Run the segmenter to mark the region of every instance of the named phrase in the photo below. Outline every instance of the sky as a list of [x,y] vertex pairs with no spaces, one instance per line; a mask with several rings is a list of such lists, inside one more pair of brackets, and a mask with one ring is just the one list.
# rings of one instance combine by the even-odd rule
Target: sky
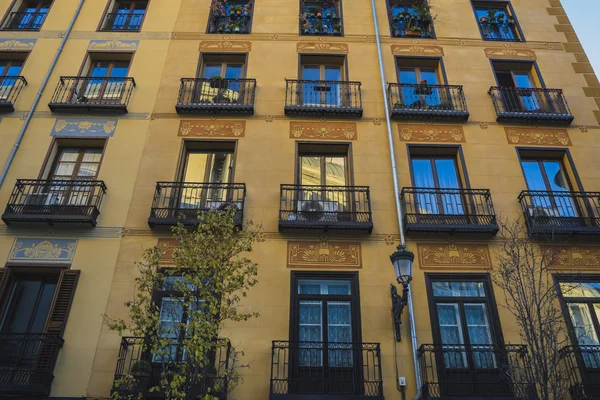
[[600,0],[560,0],[571,22],[598,77],[600,77],[600,38],[597,37],[600,35],[600,30],[598,26],[598,15],[600,15]]

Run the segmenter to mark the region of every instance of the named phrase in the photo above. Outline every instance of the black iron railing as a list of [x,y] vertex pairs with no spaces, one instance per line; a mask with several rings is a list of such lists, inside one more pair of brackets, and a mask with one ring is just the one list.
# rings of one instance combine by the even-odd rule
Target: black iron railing
[[528,88],[498,87],[491,87],[488,92],[491,97],[497,116],[497,122],[524,121],[533,121],[538,123],[542,123],[556,125],[570,125],[574,118],[570,111],[562,89]]
[[39,30],[41,27],[48,13],[46,12],[11,12],[5,20],[2,26],[2,30]]
[[100,31],[132,31],[136,32],[140,30],[143,20],[145,16],[145,12],[143,13],[106,13]]
[[[388,12],[390,24],[390,29],[392,37],[409,38],[434,38],[433,19],[432,15],[424,15],[420,16],[407,11],[399,12],[395,16],[389,4],[388,7]],[[414,2],[408,1],[407,4],[414,4]]]
[[600,345],[578,345],[574,346],[567,346],[560,351],[560,360],[559,367],[562,373],[562,377],[567,379],[569,391],[572,400],[579,400],[596,399],[600,398]]
[[0,109],[7,109],[10,111],[14,111],[14,105],[23,87],[27,85],[26,79],[22,76],[2,76],[0,79]]
[[170,226],[175,225],[179,222],[185,225],[196,225],[198,221],[198,214],[214,210],[224,210],[235,209],[234,221],[237,226],[241,226],[243,222],[243,213],[246,190],[245,184],[241,183],[232,184],[222,183],[198,183],[176,182],[157,182],[150,215],[148,222],[151,227]]
[[187,112],[234,113],[250,115],[254,113],[254,104],[256,84],[256,79],[228,79],[216,78],[182,78],[176,108],[177,112]]
[[522,191],[518,197],[530,234],[587,234],[600,235],[600,192],[569,192],[547,191]]
[[406,232],[482,232],[495,234],[499,231],[490,191],[486,189],[449,189],[427,188],[403,188],[401,194],[401,200],[404,217],[404,224]]
[[272,348],[271,374],[270,385],[270,400],[283,399],[291,395],[301,398],[297,395],[336,395],[340,398],[350,399],[355,398],[376,398],[383,399],[383,390],[381,356],[379,343],[336,343],[273,341]]
[[213,15],[209,18],[208,33],[231,34],[247,34],[251,33],[251,13],[245,10],[243,14],[223,15],[221,14]]
[[424,83],[418,84],[410,84],[390,83],[388,86],[388,98],[391,111],[392,117],[399,119],[438,118],[444,119],[467,120],[469,115],[462,85],[432,85]]
[[[138,395],[146,395],[154,397],[163,393],[161,379],[168,382],[173,373],[181,374],[183,370],[179,365],[187,360],[181,361],[184,353],[184,347],[177,349],[177,353],[180,361],[159,362],[157,357],[152,355],[147,337],[122,337],[113,383],[113,393],[117,393],[121,396],[131,396],[138,399]],[[209,393],[220,400],[226,400],[228,391],[227,378],[231,352],[231,345],[228,339],[218,339],[202,361],[203,369],[196,374],[189,376],[191,394],[186,392],[187,398],[202,398]],[[150,368],[140,368],[141,364]],[[159,388],[154,390],[150,392],[151,388]],[[139,370],[148,371],[143,373]]]
[[373,227],[369,187],[355,186],[281,185],[281,190],[279,220],[279,231],[304,229],[315,230],[364,231],[370,233]]
[[521,39],[515,22],[505,22],[507,21],[501,23],[497,22],[483,22],[479,21],[479,28],[483,39],[489,41],[504,41],[517,42],[521,41]]
[[354,116],[361,117],[363,112],[362,103],[361,86],[361,82],[339,81],[292,80],[286,78],[286,88],[285,111],[285,115],[323,115],[332,114]]
[[103,181],[79,180],[29,180],[19,179],[16,183],[2,218],[6,224],[16,223],[41,222],[52,224],[57,223],[88,223],[95,226],[102,200],[106,192],[106,187]]
[[421,376],[423,396],[426,399],[455,398],[466,398],[470,397],[485,398],[526,399],[533,393],[535,388],[529,371],[527,347],[522,345],[447,345],[425,344],[419,348],[418,355]]
[[301,35],[316,36],[343,36],[343,31],[342,20],[338,17],[328,16],[318,17],[305,14],[300,17],[300,29]]
[[56,334],[38,333],[0,333],[0,393],[5,395],[18,394],[36,396],[44,395],[48,397],[54,376],[54,369],[58,353],[63,344],[63,339]]
[[136,86],[134,78],[92,77],[65,77],[61,77],[50,102],[49,106],[52,111],[74,111],[78,109],[86,111],[93,110],[110,110],[114,111],[127,112],[127,107],[132,94],[133,88]]

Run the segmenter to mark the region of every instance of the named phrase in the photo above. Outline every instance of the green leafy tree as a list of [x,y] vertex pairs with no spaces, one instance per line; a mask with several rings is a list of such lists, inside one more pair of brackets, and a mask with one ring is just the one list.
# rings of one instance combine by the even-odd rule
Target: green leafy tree
[[232,390],[241,380],[240,369],[250,366],[240,362],[241,352],[221,335],[225,324],[238,323],[258,316],[257,312],[250,311],[242,302],[248,292],[257,282],[257,265],[245,256],[253,246],[260,228],[248,221],[241,230],[234,223],[235,209],[224,211],[205,212],[198,215],[199,225],[193,230],[188,230],[180,224],[172,229],[178,245],[173,254],[173,260],[168,267],[162,264],[165,249],[157,246],[145,250],[142,261],[137,264],[140,276],[136,278],[134,299],[126,304],[129,309],[129,320],[114,319],[104,316],[107,326],[120,334],[143,338],[143,353],[148,355],[147,362],[151,361],[155,369],[160,365],[160,383],[152,387],[144,387],[148,380],[140,380],[130,371],[115,383],[117,389],[112,397],[120,399],[137,399],[143,390],[164,392],[165,398],[174,400],[203,399],[216,399],[218,395]]

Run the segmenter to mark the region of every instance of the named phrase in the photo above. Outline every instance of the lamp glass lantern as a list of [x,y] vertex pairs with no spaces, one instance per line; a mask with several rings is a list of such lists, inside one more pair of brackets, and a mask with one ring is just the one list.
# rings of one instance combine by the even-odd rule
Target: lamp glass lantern
[[411,282],[412,276],[412,267],[414,259],[414,253],[406,249],[406,247],[402,245],[399,245],[394,253],[390,255],[390,259],[394,267],[395,272],[398,283],[405,285]]

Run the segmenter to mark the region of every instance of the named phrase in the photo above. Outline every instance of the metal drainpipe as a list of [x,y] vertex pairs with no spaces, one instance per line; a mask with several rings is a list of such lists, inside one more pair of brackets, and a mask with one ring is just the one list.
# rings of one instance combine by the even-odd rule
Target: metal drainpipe
[[[396,208],[398,219],[398,224],[400,235],[400,244],[404,246],[406,244],[404,235],[402,211],[400,200],[400,194],[392,130],[387,96],[387,92],[380,38],[375,0],[371,0],[373,18],[378,56],[381,84],[384,103],[389,149],[390,147],[390,158],[394,188]],[[418,346],[412,296],[412,289],[408,294],[408,302],[410,323],[411,339],[413,354],[413,359],[417,392],[415,400],[421,399],[421,384],[420,367],[417,356]]]
[[79,15],[85,0],[81,0],[70,23],[58,49],[46,75],[25,120],[24,124],[14,145],[0,177],[0,187],[1,187],[5,179],[9,169],[12,163],[30,122],[33,114],[36,108],[53,71],[76,21]]

